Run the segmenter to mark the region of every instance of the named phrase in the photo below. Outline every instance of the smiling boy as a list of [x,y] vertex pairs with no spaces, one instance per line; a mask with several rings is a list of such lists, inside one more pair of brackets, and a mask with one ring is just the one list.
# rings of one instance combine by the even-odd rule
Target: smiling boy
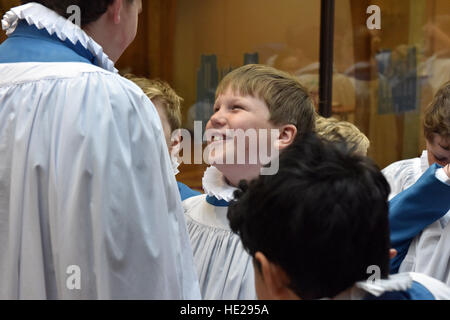
[[[213,115],[206,126],[210,138],[209,145],[211,149],[209,163],[213,165],[206,170],[202,181],[205,195],[194,197],[183,202],[190,237],[202,293],[204,299],[256,299],[253,277],[253,268],[250,257],[244,250],[238,236],[231,232],[226,215],[229,202],[234,199],[233,194],[240,180],[250,180],[257,178],[265,161],[258,156],[255,162],[250,161],[255,142],[259,147],[267,142],[268,149],[281,151],[293,142],[295,137],[314,130],[315,114],[313,103],[307,92],[294,77],[273,68],[261,65],[246,65],[231,72],[222,81],[217,89]],[[254,133],[255,139],[245,139],[244,144],[239,144],[237,131]],[[246,153],[243,163],[229,162],[227,158],[235,159],[244,152]]]

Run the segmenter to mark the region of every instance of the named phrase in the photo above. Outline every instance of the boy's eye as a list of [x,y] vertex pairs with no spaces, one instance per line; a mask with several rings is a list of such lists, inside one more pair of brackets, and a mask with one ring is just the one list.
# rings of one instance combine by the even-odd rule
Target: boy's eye
[[232,110],[241,109],[243,109],[243,107],[238,105],[233,105],[232,108]]

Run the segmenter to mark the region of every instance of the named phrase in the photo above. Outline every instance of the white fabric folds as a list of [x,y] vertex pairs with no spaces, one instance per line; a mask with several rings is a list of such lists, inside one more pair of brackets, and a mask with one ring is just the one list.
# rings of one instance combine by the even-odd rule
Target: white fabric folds
[[405,190],[415,183],[420,177],[429,167],[427,153],[424,149],[420,158],[416,158],[398,161],[391,164],[382,170],[383,174],[389,183],[391,188],[391,192],[389,196],[389,200],[396,196],[399,193]]
[[[414,272],[423,273],[450,285],[450,210],[445,216],[425,228],[420,234],[415,237],[411,243],[407,253],[399,268],[399,272]],[[421,158],[410,159],[396,162],[382,170],[391,187],[390,199],[405,190],[415,183],[420,177],[429,167],[427,153],[427,151],[423,151]],[[448,184],[448,178],[441,168],[436,171],[436,177],[441,181]]]
[[256,300],[256,293],[254,283],[254,274],[251,256],[245,251],[238,235],[234,234],[230,229],[226,215],[228,207],[221,207],[212,205],[206,201],[207,195],[200,195],[183,201],[191,243],[200,284],[200,288],[203,299],[210,300]]
[[228,202],[234,199],[234,192],[238,189],[226,183],[224,176],[215,166],[209,166],[206,170],[202,179],[202,186],[205,193],[209,196],[215,197],[219,200],[224,200]]
[[86,63],[19,63],[15,64],[0,64],[0,192],[0,299],[200,299],[200,293],[179,194],[163,135],[162,127],[156,110],[150,101],[136,85],[118,75]]

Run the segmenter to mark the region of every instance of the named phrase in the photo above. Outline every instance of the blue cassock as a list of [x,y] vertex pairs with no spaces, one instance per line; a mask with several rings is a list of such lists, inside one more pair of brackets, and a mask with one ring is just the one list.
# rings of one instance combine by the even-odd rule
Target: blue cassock
[[405,257],[412,240],[424,229],[429,225],[443,217],[450,210],[450,187],[436,178],[436,170],[441,167],[435,163],[428,169],[414,185],[399,194],[390,201],[389,219],[390,227],[391,247],[396,249],[398,252],[397,256],[391,260],[391,273],[397,273],[401,263]]
[[179,191],[180,192],[181,200],[183,201],[190,198],[200,195],[201,195],[201,193],[190,188],[186,185],[180,182],[177,182]]

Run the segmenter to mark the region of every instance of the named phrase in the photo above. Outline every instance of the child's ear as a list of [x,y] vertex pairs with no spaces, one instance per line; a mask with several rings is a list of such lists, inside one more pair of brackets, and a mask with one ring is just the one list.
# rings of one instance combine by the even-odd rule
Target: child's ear
[[182,136],[180,132],[180,130],[176,130],[172,133],[170,147],[169,146],[169,151],[171,155],[177,155],[177,157],[179,153],[181,148]]
[[261,281],[263,282],[264,290],[264,297],[258,297],[261,299],[288,300],[295,299],[299,299],[299,297],[295,295],[289,287],[290,280],[284,271],[281,267],[271,262],[266,258],[264,254],[260,252],[255,252],[255,258],[258,262],[261,268]]
[[277,143],[278,147],[280,151],[292,144],[297,134],[297,130],[296,126],[291,124],[286,124],[288,125],[284,125],[279,128],[279,137]]
[[113,20],[114,24],[120,24],[121,20],[121,16],[123,5],[123,1],[121,0],[115,0],[111,6],[109,7],[108,11]]

